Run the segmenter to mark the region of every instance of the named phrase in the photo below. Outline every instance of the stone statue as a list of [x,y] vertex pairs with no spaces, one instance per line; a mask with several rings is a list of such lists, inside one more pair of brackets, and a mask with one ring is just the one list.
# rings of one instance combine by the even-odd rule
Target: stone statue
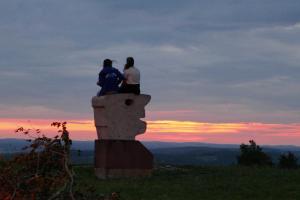
[[94,109],[94,113],[95,125],[97,129],[98,139],[105,139],[128,140],[134,140],[136,135],[144,133],[146,130],[146,122],[139,119],[145,117],[145,107],[151,99],[150,95],[118,94],[109,95],[93,97],[92,104]]
[[145,106],[150,102],[151,96],[143,94],[139,95],[131,94],[112,94],[110,95],[98,96],[92,98],[92,105],[94,109],[94,117],[95,125],[97,130],[98,140],[95,141],[95,172],[97,177],[102,179],[111,178],[145,176],[150,175],[153,167],[153,156],[140,142],[135,140],[135,136],[142,134],[146,131],[146,123],[140,119],[145,117]]

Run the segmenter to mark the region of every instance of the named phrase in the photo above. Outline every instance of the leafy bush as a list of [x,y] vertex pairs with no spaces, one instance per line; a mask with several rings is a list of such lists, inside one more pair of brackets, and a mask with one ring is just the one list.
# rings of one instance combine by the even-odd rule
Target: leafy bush
[[270,166],[272,165],[272,161],[270,157],[270,156],[263,152],[261,147],[256,144],[255,141],[251,140],[249,141],[249,145],[245,144],[241,144],[240,147],[240,154],[237,158],[238,164],[248,166]]
[[[74,199],[72,188],[74,180],[73,175],[74,175],[69,157],[70,149],[72,142],[69,137],[69,134],[66,127],[66,122],[63,123],[55,122],[50,125],[58,128],[58,135],[53,138],[49,138],[44,135],[41,135],[40,129],[33,130],[20,127],[14,132],[24,134],[33,139],[27,140],[31,144],[23,149],[27,152],[15,156],[14,158],[6,162],[2,163],[0,174],[0,199],[55,199],[63,196],[70,199]],[[34,132],[34,136],[31,136],[32,132]]]
[[24,148],[25,152],[17,155],[10,160],[6,160],[0,156],[0,199],[9,200],[19,200],[30,199],[34,200],[38,199],[57,200],[62,199],[67,200],[71,199],[84,200],[117,200],[121,197],[115,192],[108,195],[98,195],[92,186],[87,186],[81,190],[74,190],[72,186],[76,184],[75,181],[76,175],[74,174],[70,159],[70,152],[72,141],[69,137],[69,133],[67,130],[66,123],[54,122],[50,125],[58,128],[58,134],[53,138],[49,138],[44,135],[42,135],[40,129],[25,129],[21,127],[14,132],[23,134],[29,137],[29,145]]
[[293,153],[289,152],[286,154],[282,154],[279,159],[279,167],[285,169],[296,169],[298,167],[297,163],[297,159],[295,155]]

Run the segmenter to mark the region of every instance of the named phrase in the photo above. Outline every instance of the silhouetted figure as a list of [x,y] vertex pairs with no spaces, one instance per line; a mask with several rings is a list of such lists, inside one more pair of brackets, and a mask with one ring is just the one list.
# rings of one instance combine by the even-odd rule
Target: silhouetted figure
[[112,61],[109,59],[105,59],[103,63],[103,68],[99,74],[99,78],[97,84],[98,85],[102,88],[101,89],[98,93],[97,96],[100,96],[108,94],[113,94],[118,93],[119,89],[119,84],[124,80],[124,76],[121,74],[119,70],[113,67],[112,66]]
[[127,60],[127,61],[124,67],[124,75],[125,79],[122,84],[120,91],[120,93],[129,93],[140,94],[140,72],[134,65],[134,60],[132,57],[128,57]]

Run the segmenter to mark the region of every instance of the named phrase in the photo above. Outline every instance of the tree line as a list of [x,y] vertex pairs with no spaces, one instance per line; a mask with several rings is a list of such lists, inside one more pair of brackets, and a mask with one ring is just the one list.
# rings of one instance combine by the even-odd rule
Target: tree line
[[[239,165],[248,166],[275,166],[275,165],[270,156],[266,153],[263,150],[260,146],[256,144],[254,140],[250,140],[248,144],[241,144],[240,147],[240,154],[237,158],[237,162]],[[282,169],[297,169],[299,166],[297,162],[297,158],[292,152],[288,152],[284,154],[281,154],[279,158],[278,167]]]

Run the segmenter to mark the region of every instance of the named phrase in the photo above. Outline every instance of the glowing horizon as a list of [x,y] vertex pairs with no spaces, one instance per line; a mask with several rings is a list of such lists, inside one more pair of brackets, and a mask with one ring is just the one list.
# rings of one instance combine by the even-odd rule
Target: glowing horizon
[[[138,136],[137,139],[145,141],[158,141],[181,142],[199,142],[222,143],[235,143],[248,142],[249,139],[253,139],[262,144],[289,144],[300,145],[300,123],[292,123],[288,124],[272,123],[243,122],[235,123],[214,123],[190,121],[166,120],[149,120],[147,123],[147,133]],[[23,138],[24,136],[14,133],[14,130],[19,127],[34,129],[41,129],[43,134],[49,136],[53,136],[57,134],[56,129],[50,126],[51,122],[56,121],[47,119],[39,120],[7,119],[0,119],[0,138]],[[96,131],[92,120],[65,120],[68,122],[67,126],[73,140],[92,140],[96,139]]]
[[[72,139],[81,140],[92,140],[96,138],[91,101],[92,96],[96,95],[100,88],[96,83],[103,66],[103,60],[107,58],[113,60],[113,67],[122,72],[127,56],[132,56],[135,61],[134,66],[139,69],[141,93],[151,95],[152,99],[145,108],[148,125],[147,133],[136,137],[140,140],[170,141],[177,142],[189,141],[221,143],[242,143],[252,139],[261,144],[295,144],[300,146],[300,72],[299,61],[300,4],[296,1],[289,2],[283,1],[237,1],[233,3],[226,1],[215,1],[213,8],[208,1],[175,1],[171,3],[163,1],[145,1],[141,4],[137,1],[85,1],[75,4],[70,1],[48,1],[41,5],[39,1],[27,0],[25,5],[22,1],[0,1],[1,9],[0,43],[6,47],[1,49],[0,60],[0,138],[9,137],[22,137],[12,132],[19,126],[40,128],[44,133],[50,136],[56,133],[50,126],[51,122],[61,118],[67,120]],[[34,119],[29,123],[27,119]]]

